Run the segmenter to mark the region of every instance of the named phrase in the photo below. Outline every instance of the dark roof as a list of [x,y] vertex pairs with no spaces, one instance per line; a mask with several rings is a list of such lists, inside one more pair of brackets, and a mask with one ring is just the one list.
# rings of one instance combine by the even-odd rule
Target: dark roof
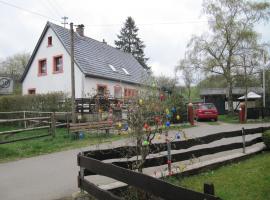
[[[124,52],[106,44],[85,36],[81,36],[75,32],[74,35],[74,50],[75,62],[83,73],[87,76],[96,77],[112,80],[122,81],[128,83],[139,84],[143,83],[147,76],[147,72],[131,54]],[[22,77],[22,82],[25,77],[29,69],[37,51],[40,44],[49,27],[51,27],[69,54],[70,52],[70,30],[60,26],[52,23],[48,21],[39,40],[32,55],[24,73]],[[111,65],[116,69],[116,73],[108,66]],[[124,68],[128,71],[129,75],[124,72],[122,68]]]
[[[200,94],[201,96],[214,95],[226,95],[227,93],[227,88],[204,88],[200,90]],[[244,95],[245,93],[245,88],[243,88],[235,87],[234,89],[233,87],[232,93],[235,95]],[[261,94],[263,93],[263,88],[259,87],[249,87],[248,90],[249,93],[251,91],[259,94]]]

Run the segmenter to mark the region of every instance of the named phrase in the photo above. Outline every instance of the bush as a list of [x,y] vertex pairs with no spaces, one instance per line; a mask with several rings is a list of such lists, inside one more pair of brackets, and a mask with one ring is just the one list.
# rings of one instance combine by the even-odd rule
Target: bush
[[70,111],[71,109],[70,99],[63,93],[50,93],[48,94],[26,95],[22,96],[20,95],[4,96],[0,97],[0,112],[19,111],[43,111],[47,112],[62,111]]
[[263,141],[265,144],[268,150],[269,149],[270,151],[270,131],[267,131],[262,134]]

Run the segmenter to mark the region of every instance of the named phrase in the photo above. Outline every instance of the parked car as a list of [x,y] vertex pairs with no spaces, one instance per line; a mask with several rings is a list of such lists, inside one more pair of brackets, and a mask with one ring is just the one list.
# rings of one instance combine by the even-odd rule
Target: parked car
[[194,116],[197,121],[198,121],[202,119],[207,119],[217,121],[218,119],[218,112],[214,104],[212,103],[197,103],[199,104],[194,104]]

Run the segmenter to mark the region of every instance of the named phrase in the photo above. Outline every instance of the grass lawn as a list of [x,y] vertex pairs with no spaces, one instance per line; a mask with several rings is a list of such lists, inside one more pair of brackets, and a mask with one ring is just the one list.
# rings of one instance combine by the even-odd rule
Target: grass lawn
[[217,121],[208,121],[207,124],[212,125],[219,125],[221,124]]
[[219,121],[227,123],[239,123],[239,119],[238,115],[228,116],[230,115],[219,115],[218,118]]
[[224,166],[215,170],[188,177],[177,177],[168,178],[167,181],[171,182],[171,183],[195,190],[203,193],[203,184],[206,182],[210,182],[214,183],[215,187],[215,191],[216,195],[224,200],[266,200],[270,199],[270,151],[257,155],[253,156],[247,160],[234,164]]
[[[0,162],[3,162],[29,157],[60,151],[75,148],[83,147],[100,143],[112,141],[127,137],[127,135],[123,135],[109,134],[110,135],[102,134],[86,134],[84,139],[76,140],[72,139],[68,133],[66,128],[56,128],[56,135],[54,139],[50,136],[42,138],[24,141],[17,142],[8,144],[0,144]],[[11,136],[10,138],[3,138],[6,140],[10,140],[19,138],[24,137],[36,135],[40,135],[48,133],[48,130],[34,130],[36,131],[31,131],[20,133],[15,136]],[[11,129],[6,127],[1,127],[0,130],[2,131]]]
[[[218,118],[219,121],[227,123],[239,123],[239,116],[237,115],[230,116],[228,115],[219,115]],[[270,122],[270,118],[268,117],[263,118],[265,119],[249,119],[248,118],[247,123],[255,123]]]
[[166,129],[169,130],[178,130],[185,129],[193,127],[195,127],[195,125],[193,126],[188,123],[185,123],[181,124],[171,124],[171,126]]
[[[0,144],[0,163],[18,159],[56,152],[71,149],[107,142],[109,142],[129,137],[128,135],[122,135],[112,134],[106,135],[105,133],[95,134],[97,133],[89,134],[85,134],[85,138],[80,140],[76,140],[72,139],[68,133],[66,128],[57,128],[55,139],[50,136],[42,138],[23,141],[7,144]],[[4,141],[22,138],[37,135],[43,135],[48,133],[47,129],[40,130],[30,131],[18,133],[14,135],[8,136],[0,136],[0,140]],[[174,130],[183,129],[191,127],[189,124],[180,124],[176,125],[173,125],[168,128],[168,130]],[[18,127],[3,126],[0,127],[0,131],[2,131],[18,129]]]

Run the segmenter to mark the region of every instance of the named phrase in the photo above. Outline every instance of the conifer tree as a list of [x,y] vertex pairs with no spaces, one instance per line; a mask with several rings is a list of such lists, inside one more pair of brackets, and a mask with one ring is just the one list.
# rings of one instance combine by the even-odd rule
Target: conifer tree
[[138,30],[140,30],[136,27],[135,22],[131,17],[128,17],[124,24],[124,27],[121,29],[120,34],[121,35],[117,35],[118,39],[119,40],[115,40],[115,42],[116,48],[117,48],[125,52],[130,53],[132,54],[145,69],[149,69],[149,68],[146,63],[149,58],[146,58],[144,52],[144,50],[145,46],[143,42],[138,36]]

